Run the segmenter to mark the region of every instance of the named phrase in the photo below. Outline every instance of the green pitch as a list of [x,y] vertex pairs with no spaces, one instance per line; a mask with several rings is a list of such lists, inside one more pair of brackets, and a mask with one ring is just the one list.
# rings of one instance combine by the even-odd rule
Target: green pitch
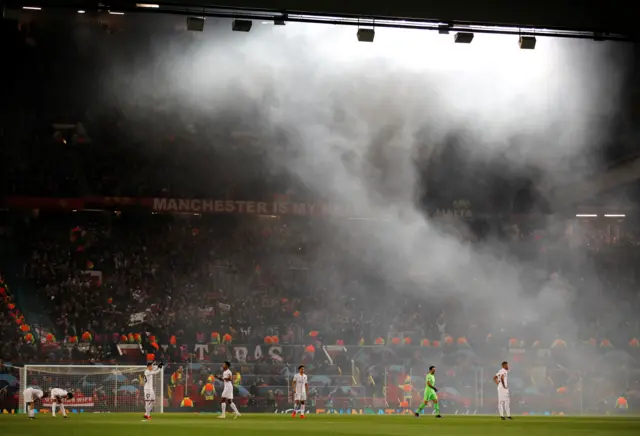
[[308,415],[304,420],[286,415],[260,414],[244,415],[237,420],[219,420],[215,414],[155,414],[151,422],[142,422],[141,414],[87,414],[72,415],[65,421],[61,417],[53,418],[49,415],[36,415],[37,419],[30,422],[25,415],[0,415],[0,436],[49,436],[56,435],[89,436],[157,436],[168,435],[209,436],[213,434],[232,436],[254,435],[267,436],[349,436],[381,435],[398,436],[423,436],[427,434],[438,436],[504,435],[527,436],[577,435],[608,436],[640,435],[640,418],[596,417],[583,418],[571,417],[518,417],[511,421],[501,421],[496,417],[445,416],[441,421],[429,416],[416,417],[408,416],[372,416]]

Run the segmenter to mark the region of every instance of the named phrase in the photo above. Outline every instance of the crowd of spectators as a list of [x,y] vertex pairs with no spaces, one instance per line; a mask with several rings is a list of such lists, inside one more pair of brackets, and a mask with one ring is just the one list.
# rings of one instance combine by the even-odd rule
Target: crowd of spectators
[[[470,304],[448,294],[429,292],[430,299],[409,283],[394,283],[365,266],[349,242],[348,231],[334,234],[330,224],[318,218],[220,215],[202,216],[153,214],[149,211],[38,212],[10,210],[3,213],[2,262],[19,266],[3,277],[19,308],[42,336],[53,335],[63,345],[89,332],[91,346],[54,348],[26,342],[7,304],[0,305],[0,359],[16,363],[58,361],[95,362],[121,359],[116,344],[131,332],[140,332],[142,345],[151,352],[151,336],[158,344],[208,342],[212,332],[230,335],[234,344],[262,344],[267,336],[277,336],[280,344],[307,347],[310,343],[368,345],[397,338],[441,340],[446,336],[465,337],[476,351],[495,351],[486,338],[505,345],[512,336],[533,344],[535,339],[550,341],[564,333],[564,322],[542,317],[558,326],[553,337],[539,338],[536,324],[512,324],[501,330],[465,309]],[[84,196],[201,198],[261,200],[281,192],[303,201],[308,194],[302,183],[268,165],[284,148],[264,157],[253,130],[242,125],[232,129],[233,114],[212,120],[194,115],[188,128],[167,115],[156,114],[157,132],[133,135],[125,116],[116,110],[81,104],[57,82],[61,79],[56,64],[62,62],[82,70],[82,60],[43,55],[61,40],[43,38],[37,28],[25,26],[11,39],[18,69],[13,73],[39,86],[9,97],[15,104],[0,133],[3,144],[16,144],[3,150],[6,181],[2,193],[8,196],[71,198]],[[536,259],[535,267],[543,272],[540,282],[560,279],[575,296],[571,309],[578,326],[568,334],[582,341],[607,339],[622,347],[640,334],[637,257],[638,234],[634,223],[573,223],[572,229],[551,235],[541,233],[535,224],[479,223],[475,220],[469,241],[481,240],[488,227],[500,227],[500,242],[512,246],[513,255]],[[162,358],[175,361],[194,359],[190,353],[167,352]],[[423,366],[420,356],[403,356],[399,360]],[[283,353],[285,360],[301,359],[301,354]],[[353,232],[366,225],[379,225],[354,221]],[[117,44],[101,34],[103,44]],[[507,218],[509,209],[495,214]],[[205,372],[200,373],[198,383],[204,383]],[[40,106],[42,100],[59,103]],[[274,367],[258,370],[268,374]],[[548,388],[557,390],[558,380]]]
[[[319,341],[330,344],[341,338],[350,346],[363,340],[370,346],[378,338],[402,337],[440,339],[446,335],[467,337],[475,353],[495,356],[512,335],[531,343],[536,337],[536,325],[514,325],[507,331],[489,330],[495,326],[477,317],[467,317],[462,302],[449,298],[424,298],[418,295],[401,293],[389,283],[382,287],[374,279],[355,273],[361,271],[351,265],[332,265],[332,258],[325,259],[315,234],[326,235],[321,221],[302,218],[288,219],[235,216],[177,216],[148,214],[144,216],[100,212],[44,213],[15,224],[9,243],[19,242],[28,248],[20,275],[33,285],[31,297],[42,301],[47,325],[59,341],[68,343],[70,338],[91,332],[91,347],[63,347],[55,351],[39,344],[27,344],[8,312],[0,313],[3,342],[1,358],[18,363],[28,361],[56,362],[61,360],[80,362],[116,361],[120,358],[112,336],[141,331],[143,346],[149,347],[148,336],[156,336],[158,343],[167,344],[174,335],[178,344],[194,342],[200,332],[208,343],[211,331],[232,335],[234,344],[259,344],[268,335],[277,334],[281,344],[296,344],[300,350],[314,341],[308,334],[317,329]],[[562,277],[580,292],[572,308],[580,321],[578,339],[607,338],[622,348],[638,333],[638,296],[632,292],[637,282],[636,258],[625,249],[620,252],[588,252],[588,259],[566,267]],[[473,368],[454,358],[446,360],[447,373],[440,378],[467,399],[472,391]],[[536,385],[534,389],[552,394],[561,388],[578,389],[579,381],[572,374],[559,373]],[[265,358],[246,366],[246,382],[249,387],[261,378],[251,372],[262,363],[262,377],[280,381],[283,375]],[[368,374],[379,382],[385,379],[375,363],[393,364],[393,360],[375,354],[363,360],[361,382],[367,387]],[[427,360],[411,353],[398,355],[396,362],[406,362],[418,375]],[[195,355],[158,350],[159,357],[168,361],[198,360]],[[283,352],[285,363],[305,361],[303,352]],[[145,313],[145,321],[131,326],[131,314]],[[100,287],[88,272],[103,274]],[[516,369],[517,377],[528,381],[528,372]],[[331,253],[344,259],[340,245]],[[487,332],[492,333],[494,342],[487,342]],[[322,366],[323,360],[307,363]],[[350,364],[341,366],[349,373]],[[204,369],[196,384],[202,382]]]
[[[333,242],[336,246],[327,252],[326,225],[317,220],[243,216],[202,216],[131,215],[101,212],[42,214],[16,226],[20,243],[28,246],[21,273],[33,286],[34,297],[41,302],[45,322],[57,339],[64,340],[90,332],[94,338],[120,337],[134,331],[147,332],[164,345],[175,335],[177,343],[192,343],[202,334],[208,341],[210,333],[231,334],[234,343],[258,343],[276,331],[281,343],[305,345],[314,329],[327,344],[336,342],[373,344],[377,338],[410,335],[417,341],[423,338],[440,339],[443,335],[464,336],[477,343],[490,333],[490,326],[480,318],[462,316],[464,303],[446,295],[426,299],[408,285],[405,292],[358,267],[357,262],[349,262],[348,244]],[[588,258],[576,264],[564,265],[563,278],[578,295],[573,304],[574,316],[584,322],[580,331],[582,339],[606,337],[627,342],[638,330],[632,314],[640,302],[633,290],[638,278],[634,265],[636,257],[607,252],[590,252]],[[518,326],[503,334],[535,339],[536,330],[530,325],[525,328]],[[5,329],[14,330],[5,337],[20,338],[6,314],[0,321]],[[607,311],[594,310],[594,301],[608,301]],[[549,252],[550,263],[564,255]]]

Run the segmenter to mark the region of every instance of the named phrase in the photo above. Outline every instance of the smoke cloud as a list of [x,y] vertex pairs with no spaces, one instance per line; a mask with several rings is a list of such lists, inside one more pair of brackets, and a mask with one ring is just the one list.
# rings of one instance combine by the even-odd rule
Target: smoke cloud
[[[316,254],[318,260],[336,255],[330,244],[342,244],[341,256],[333,261],[358,267],[381,280],[380,286],[418,296],[455,295],[463,302],[462,312],[471,323],[478,322],[495,329],[521,323],[536,324],[548,335],[576,333],[572,308],[576,292],[561,275],[550,277],[548,272],[569,261],[578,263],[581,254],[564,250],[547,269],[541,266],[544,253],[526,261],[512,255],[491,231],[485,241],[473,241],[467,224],[430,218],[423,201],[431,197],[469,200],[474,211],[511,201],[501,196],[514,196],[518,180],[530,183],[541,196],[550,188],[603,168],[601,145],[611,140],[623,95],[621,70],[626,48],[606,43],[540,38],[535,50],[520,50],[515,37],[477,34],[471,45],[454,44],[451,37],[427,32],[377,28],[374,44],[358,43],[354,28],[314,25],[290,24],[283,26],[255,23],[250,34],[231,32],[228,20],[207,20],[204,34],[180,32],[128,48],[122,45],[124,35],[100,50],[105,60],[102,76],[103,99],[123,112],[131,122],[161,130],[160,122],[146,114],[162,112],[199,135],[213,147],[227,147],[211,139],[211,126],[225,119],[234,131],[250,138],[244,144],[257,150],[270,174],[284,174],[325,202],[349,207],[353,217],[378,217],[378,222],[332,218],[327,229],[327,241]],[[549,215],[547,230],[558,237],[564,233],[565,219]],[[146,127],[136,134],[149,134]]]

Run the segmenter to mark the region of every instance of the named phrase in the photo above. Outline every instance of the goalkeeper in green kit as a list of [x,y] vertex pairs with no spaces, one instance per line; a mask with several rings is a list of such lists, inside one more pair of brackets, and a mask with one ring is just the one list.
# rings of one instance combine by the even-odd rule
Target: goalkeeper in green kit
[[441,418],[439,404],[437,394],[438,390],[435,386],[435,373],[436,369],[435,366],[430,366],[428,374],[426,376],[426,384],[424,394],[424,401],[415,412],[415,416],[419,417],[421,412],[430,401],[432,402],[436,414],[436,418]]

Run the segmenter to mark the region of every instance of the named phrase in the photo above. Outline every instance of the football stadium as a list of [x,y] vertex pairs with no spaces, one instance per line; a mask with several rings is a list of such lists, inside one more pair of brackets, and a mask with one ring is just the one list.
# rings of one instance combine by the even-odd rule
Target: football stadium
[[0,436],[53,434],[104,435],[234,434],[447,435],[640,435],[640,112],[640,35],[632,13],[616,2],[578,8],[569,0],[527,5],[500,1],[364,2],[272,0],[138,2],[122,0],[2,1],[2,28],[5,68],[0,131],[3,182],[0,186]]

